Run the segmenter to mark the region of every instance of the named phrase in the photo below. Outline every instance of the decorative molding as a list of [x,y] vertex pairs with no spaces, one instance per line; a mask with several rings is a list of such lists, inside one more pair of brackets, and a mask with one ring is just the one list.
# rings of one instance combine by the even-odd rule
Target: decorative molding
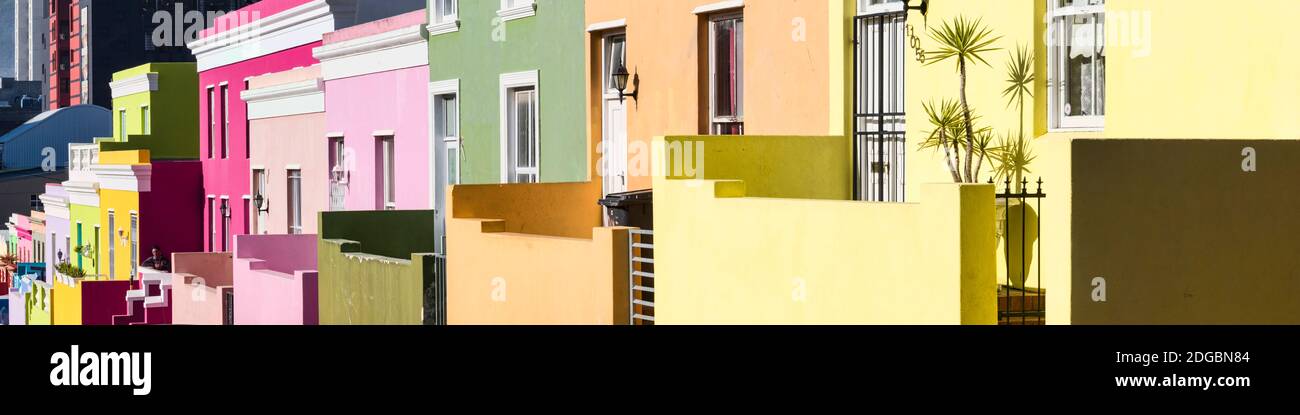
[[613,29],[625,28],[627,26],[626,19],[615,20],[595,23],[587,27],[587,32],[598,32]]
[[125,79],[118,81],[110,82],[111,95],[114,99],[136,94],[141,93],[158,91],[158,73],[147,73],[141,75]]
[[240,96],[248,105],[248,119],[253,120],[304,114],[325,112],[324,84],[322,80],[318,78],[303,81],[243,91]]
[[459,95],[459,91],[460,79],[450,79],[452,80],[435,81],[430,83],[429,87],[430,93],[433,96],[449,94],[454,94]]
[[69,199],[65,196],[56,196],[47,193],[39,196],[41,201],[44,206],[47,217],[52,217],[64,219],[70,219]]
[[99,197],[99,184],[95,182],[66,181],[62,184],[68,193],[69,204],[91,207],[99,207],[100,198]]
[[430,24],[426,26],[426,30],[429,36],[433,36],[450,33],[459,32],[460,22],[459,20],[454,20],[452,21]]
[[92,170],[98,177],[101,189],[137,192],[151,192],[152,165],[148,164],[140,165],[93,165]]
[[224,32],[216,33],[198,40],[187,45],[197,59],[199,72],[275,53],[292,48],[320,41],[325,33],[335,31],[335,24],[333,12],[326,0],[314,0],[309,2],[258,20],[247,23]]
[[719,2],[703,5],[694,9],[693,13],[697,15],[708,14],[740,8],[744,7],[744,0],[727,0]]
[[536,15],[536,2],[534,1],[526,5],[507,9],[501,9],[497,11],[497,16],[501,18],[503,22],[524,18]]
[[428,47],[424,26],[416,25],[378,34],[324,46],[314,49],[314,56],[322,62],[322,74],[325,81],[428,65]]

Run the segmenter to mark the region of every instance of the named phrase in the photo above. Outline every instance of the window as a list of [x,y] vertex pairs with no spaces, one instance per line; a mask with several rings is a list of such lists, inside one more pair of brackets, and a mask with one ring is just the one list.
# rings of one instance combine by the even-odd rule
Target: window
[[1072,129],[1076,128],[1097,129],[1104,127],[1105,101],[1105,21],[1104,0],[1048,0],[1053,34],[1049,64],[1049,110],[1052,128]]
[[345,211],[346,199],[347,172],[345,164],[345,144],[344,137],[329,137],[329,167],[330,205],[331,211]]
[[216,206],[214,197],[209,197],[207,209],[208,211],[208,223],[209,231],[207,245],[210,252],[219,252],[216,245],[216,236],[218,228],[216,218]]
[[222,235],[222,252],[230,252],[232,231],[231,226],[232,211],[231,211],[228,198],[223,197],[221,201]]
[[122,141],[126,141],[128,136],[127,127],[127,113],[125,109],[119,109],[119,123],[118,121],[119,128],[118,135],[118,139]]
[[141,109],[142,113],[141,117],[142,123],[142,129],[143,135],[151,135],[151,114],[149,106],[142,106]]
[[[208,87],[206,91],[206,102],[209,122],[206,130],[207,151],[208,159],[215,158],[214,145],[216,122],[214,100],[214,87]],[[213,245],[209,244],[210,248]]]
[[854,161],[855,199],[878,202],[905,202],[906,170],[906,118],[904,100],[904,72],[906,65],[906,15],[899,2],[878,3],[861,9],[856,24],[855,76],[854,117]]
[[230,106],[229,99],[229,89],[228,85],[222,85],[221,88],[222,112],[222,134],[221,138],[222,142],[222,158],[225,159],[229,157],[229,153],[230,145],[229,141],[230,135],[230,127],[229,110]]
[[131,213],[130,218],[130,257],[131,278],[134,279],[138,275],[139,253],[139,218],[137,213]]
[[[99,225],[94,226],[93,240],[91,244],[92,247],[91,251],[92,255],[91,259],[93,263],[91,265],[99,269],[100,264],[99,260],[101,229]],[[102,269],[101,273],[98,275],[102,275]],[[80,264],[80,259],[78,259],[78,260]]]
[[269,210],[269,201],[266,193],[267,189],[266,184],[267,179],[265,170],[261,169],[254,169],[252,173],[252,188],[254,207],[258,212],[253,223],[253,234],[266,234],[266,230],[267,224],[261,214],[262,210]]
[[387,136],[385,137],[379,137],[378,143],[380,160],[377,165],[380,169],[377,174],[381,181],[382,197],[382,203],[380,208],[383,210],[396,210],[395,161],[395,150],[393,137]]
[[[612,74],[620,67],[626,68],[626,35],[616,35],[608,37],[605,43],[605,56],[606,65],[604,73],[605,81],[605,94],[611,96],[617,97],[620,92],[617,87],[616,82]],[[627,87],[630,91],[632,79],[629,78]]]
[[508,100],[507,107],[506,131],[508,135],[507,160],[508,174],[507,178],[509,183],[537,183],[539,179],[537,91],[535,86],[524,86],[509,89],[507,93]]
[[743,33],[743,17],[739,13],[713,17],[710,22],[709,60],[710,70],[710,96],[711,134],[722,135],[738,135],[744,133],[743,122]]
[[[244,114],[245,114],[244,120],[245,124],[244,134],[245,138],[245,158],[251,159],[251,119],[248,117],[249,111],[248,112],[249,104],[245,102]],[[247,91],[251,89],[249,80],[244,80],[244,87],[243,91]],[[246,220],[248,220],[246,215]]]
[[435,97],[435,125],[437,137],[445,144],[447,156],[445,165],[448,184],[459,184],[459,135],[458,98],[456,94],[445,94]]
[[287,170],[288,183],[287,187],[289,202],[288,208],[289,212],[288,222],[289,226],[288,233],[296,235],[303,233],[302,220],[302,188],[302,179],[300,170]]
[[108,236],[109,260],[108,271],[110,280],[116,280],[116,271],[115,267],[116,263],[116,258],[115,253],[117,244],[115,238],[116,236],[114,232],[117,229],[115,225],[115,213],[112,209],[107,212],[107,225],[109,232]]
[[[77,248],[81,248],[83,245],[83,224],[79,222],[76,225]],[[76,263],[78,268],[83,268],[83,256],[85,255],[78,254],[76,259]]]
[[458,15],[458,0],[433,0],[435,16],[433,22],[437,24],[448,23],[453,23],[457,21]]

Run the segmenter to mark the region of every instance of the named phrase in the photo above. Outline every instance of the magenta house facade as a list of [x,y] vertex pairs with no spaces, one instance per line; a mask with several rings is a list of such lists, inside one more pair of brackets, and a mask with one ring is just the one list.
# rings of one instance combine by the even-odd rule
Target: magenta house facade
[[188,45],[197,58],[199,74],[200,155],[203,171],[203,247],[206,252],[227,252],[232,249],[233,235],[250,233],[252,206],[247,106],[240,98],[249,77],[314,64],[310,50],[318,45],[322,34],[335,28],[329,3],[319,0],[268,0],[259,2],[224,16],[215,27],[203,32],[201,39]]
[[326,119],[331,177],[331,210],[408,210],[427,209],[432,206],[428,97],[427,88],[429,81],[426,14],[422,9],[404,14],[327,34],[321,47],[315,49],[315,55],[321,62],[326,91]]

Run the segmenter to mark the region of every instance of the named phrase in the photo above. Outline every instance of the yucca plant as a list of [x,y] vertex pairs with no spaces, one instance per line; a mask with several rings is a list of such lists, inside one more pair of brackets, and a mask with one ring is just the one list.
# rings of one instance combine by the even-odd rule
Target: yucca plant
[[922,150],[941,148],[943,152],[945,164],[955,182],[962,183],[959,151],[964,122],[959,103],[950,99],[945,99],[941,102],[932,102],[923,103],[924,110],[933,129],[919,145]]
[[1020,45],[1015,52],[1009,52],[1006,66],[1007,86],[1002,95],[1008,99],[1008,107],[1014,105],[1018,108],[1019,126],[1014,142],[1010,134],[1006,135],[998,149],[1000,154],[995,170],[995,176],[1002,180],[1011,179],[1014,183],[1014,189],[1019,193],[1022,189],[1021,177],[1030,172],[1028,167],[1034,158],[1024,131],[1025,98],[1033,98],[1031,87],[1036,78],[1033,69],[1034,56],[1025,45]]
[[997,149],[992,151],[994,174],[995,180],[1010,180],[1013,184],[1015,193],[1022,191],[1022,179],[1026,173],[1032,173],[1029,167],[1037,157],[1030,148],[1029,141],[1021,134],[1014,138],[1012,132],[1001,136]]
[[959,16],[951,20],[946,21],[939,27],[930,29],[930,37],[940,45],[936,50],[926,52],[926,66],[950,60],[956,60],[956,68],[960,78],[959,95],[964,124],[964,135],[965,151],[961,182],[970,183],[978,182],[978,171],[972,170],[976,149],[976,134],[967,97],[967,74],[968,66],[977,62],[992,67],[983,55],[1000,49],[993,46],[1002,36],[994,36],[992,31],[983,24],[982,19],[969,19],[963,16]]
[[1024,105],[1026,97],[1033,98],[1031,87],[1036,78],[1033,69],[1034,56],[1025,45],[1020,45],[1014,53],[1009,52],[1006,67],[1008,87],[1003,91],[1003,96],[1008,99],[1008,107],[1014,105],[1018,107],[1019,113],[1019,137],[1024,138]]

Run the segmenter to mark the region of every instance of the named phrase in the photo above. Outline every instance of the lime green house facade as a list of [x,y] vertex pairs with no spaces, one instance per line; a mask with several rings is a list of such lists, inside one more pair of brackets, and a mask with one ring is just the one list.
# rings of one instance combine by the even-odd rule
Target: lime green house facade
[[195,160],[199,157],[198,122],[197,93],[198,89],[197,66],[193,63],[152,63],[115,73],[111,85],[113,93],[113,137],[99,140],[101,151],[150,150],[151,160]]

